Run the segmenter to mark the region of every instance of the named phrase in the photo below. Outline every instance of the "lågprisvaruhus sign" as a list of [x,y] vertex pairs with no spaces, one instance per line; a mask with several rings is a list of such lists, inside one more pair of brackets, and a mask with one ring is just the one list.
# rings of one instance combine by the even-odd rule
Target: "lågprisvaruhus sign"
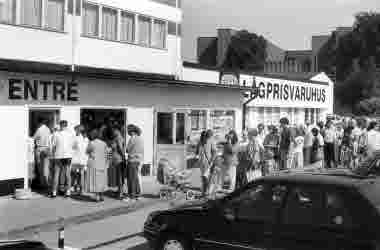
[[281,79],[262,77],[255,77],[255,82],[253,87],[255,91],[252,91],[250,97],[255,99],[250,104],[270,106],[284,106],[292,107],[296,106],[303,107],[307,106],[314,107],[322,107],[327,106],[330,101],[329,98],[329,85],[324,83],[305,82]]

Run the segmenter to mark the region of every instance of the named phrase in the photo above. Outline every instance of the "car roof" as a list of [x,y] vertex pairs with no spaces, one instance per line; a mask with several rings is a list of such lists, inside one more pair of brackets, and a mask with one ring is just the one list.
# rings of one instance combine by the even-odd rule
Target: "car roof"
[[369,180],[373,179],[373,177],[361,176],[344,172],[327,172],[329,171],[323,172],[309,172],[287,173],[281,174],[263,177],[262,176],[261,181],[265,182],[289,184],[314,185],[322,185],[339,187],[352,188],[359,188],[363,184],[368,183],[368,179]]

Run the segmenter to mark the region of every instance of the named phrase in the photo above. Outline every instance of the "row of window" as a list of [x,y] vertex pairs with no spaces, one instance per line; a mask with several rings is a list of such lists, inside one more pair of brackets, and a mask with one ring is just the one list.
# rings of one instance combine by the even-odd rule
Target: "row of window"
[[[227,211],[235,211],[236,216],[241,220],[260,222],[266,222],[275,223],[279,214],[279,210],[282,210],[283,224],[302,225],[321,225],[331,227],[351,228],[358,225],[363,219],[354,218],[354,214],[348,207],[350,201],[349,197],[339,192],[324,192],[317,188],[307,187],[297,187],[289,190],[289,187],[281,185],[259,185],[251,189],[248,189],[235,197],[228,201],[225,207]],[[285,207],[283,204],[285,201]]]
[[65,0],[3,0],[0,3],[0,22],[3,23],[16,24],[37,27],[55,30],[59,31],[63,31],[64,27]]
[[[179,26],[162,20],[153,19],[153,18],[99,5],[84,2],[82,14],[82,34],[85,36],[95,37],[107,40],[135,43],[145,46],[159,48],[166,48],[166,43],[167,33],[173,34],[178,34]],[[65,4],[65,0],[0,0],[0,23],[23,25],[59,31],[64,31]]]
[[166,44],[167,30],[167,22],[162,20],[153,19],[153,18],[128,12],[106,7],[85,2],[83,5],[83,20],[82,24],[83,24],[82,34],[86,36],[97,37],[108,40],[132,43],[137,43],[144,46],[148,46],[158,48],[165,48]]
[[152,1],[168,5],[174,7],[181,8],[181,1],[179,0],[152,0]]

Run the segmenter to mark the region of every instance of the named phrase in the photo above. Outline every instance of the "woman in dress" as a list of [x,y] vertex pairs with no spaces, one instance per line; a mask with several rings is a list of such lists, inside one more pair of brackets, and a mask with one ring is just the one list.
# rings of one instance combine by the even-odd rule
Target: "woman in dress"
[[76,135],[74,144],[74,148],[72,162],[72,170],[74,178],[73,179],[74,187],[75,191],[79,192],[79,193],[83,194],[85,185],[85,173],[87,168],[88,156],[86,152],[86,150],[88,146],[88,139],[89,138],[85,137],[84,131],[84,127],[82,125],[78,125],[73,129],[75,129]]
[[97,202],[103,201],[103,194],[107,187],[107,169],[109,165],[108,160],[108,155],[110,150],[105,142],[99,138],[98,130],[94,129],[90,134],[90,138],[91,140],[88,146],[86,151],[89,156],[88,163],[88,188],[90,193],[95,193]]
[[231,190],[229,191],[233,191],[235,190],[236,178],[236,168],[238,164],[238,153],[239,149],[238,138],[236,131],[232,130],[226,135],[226,142],[223,151],[223,156],[226,168],[221,171],[224,171],[223,175],[225,181],[227,177],[228,179],[229,185],[223,185],[225,188]]
[[128,144],[126,148],[126,151],[128,155],[127,168],[127,175],[128,197],[124,201],[137,201],[141,193],[140,179],[139,176],[140,167],[142,164],[144,156],[144,145],[143,140],[141,136],[141,129],[133,124],[129,124],[127,128],[128,134],[130,137]]
[[211,174],[211,168],[214,162],[215,157],[217,152],[215,144],[213,142],[212,137],[213,139],[213,134],[212,130],[208,130],[201,134],[201,136],[200,141],[197,152],[199,157],[199,161],[201,173],[202,183],[202,192],[203,196],[204,196],[208,195],[209,181]]
[[342,140],[341,147],[340,158],[342,166],[346,168],[351,169],[353,165],[354,153],[354,141],[352,133],[352,127],[348,127],[344,130],[344,134]]

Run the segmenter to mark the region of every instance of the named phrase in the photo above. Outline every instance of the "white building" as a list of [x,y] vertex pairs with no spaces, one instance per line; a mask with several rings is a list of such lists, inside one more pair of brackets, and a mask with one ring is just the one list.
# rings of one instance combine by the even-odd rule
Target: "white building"
[[2,121],[0,125],[0,149],[3,168],[0,174],[0,195],[12,193],[15,188],[26,187],[28,175],[28,161],[33,159],[28,153],[27,140],[34,134],[40,117],[49,118],[51,128],[60,120],[68,120],[70,128],[82,122],[88,128],[100,125],[108,115],[116,117],[123,128],[130,123],[134,123],[142,127],[145,146],[144,171],[154,175],[158,160],[165,158],[178,167],[185,167],[187,163],[188,144],[196,139],[202,129],[213,128],[221,138],[228,129],[241,130],[242,119],[241,104],[241,90],[249,87],[224,85],[190,77],[187,70],[182,68],[181,53],[181,33],[182,11],[177,0],[0,0],[0,116]]

